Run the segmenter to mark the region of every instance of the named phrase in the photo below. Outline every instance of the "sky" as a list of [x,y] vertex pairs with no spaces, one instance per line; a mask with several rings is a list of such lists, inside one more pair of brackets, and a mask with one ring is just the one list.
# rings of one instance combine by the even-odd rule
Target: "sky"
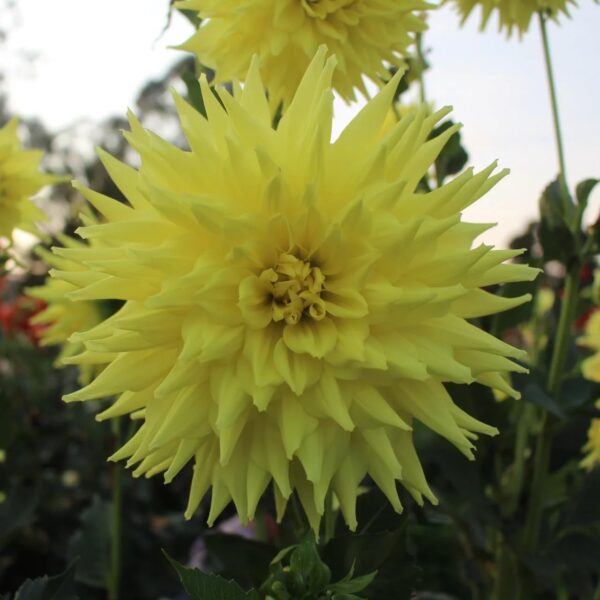
[[[98,2],[75,0],[17,0],[15,16],[0,12],[0,29],[9,29],[9,36],[0,58],[0,71],[5,74],[10,110],[27,117],[39,117],[50,130],[59,130],[78,120],[99,120],[107,116],[124,114],[145,82],[163,74],[182,54],[168,47],[185,41],[192,29],[182,16],[175,14],[165,33],[168,0],[105,0]],[[558,170],[540,37],[536,21],[524,39],[507,39],[492,27],[484,35],[478,31],[477,14],[461,29],[451,6],[432,12],[424,43],[432,67],[426,74],[427,97],[437,107],[453,105],[453,118],[464,125],[462,133],[472,164],[477,170],[498,159],[500,167],[509,167],[512,173],[475,206],[467,210],[465,219],[499,223],[482,237],[486,243],[503,244],[535,217],[540,193]],[[567,160],[567,175],[571,186],[588,177],[600,177],[600,71],[597,58],[600,54],[600,7],[589,0],[579,0],[580,8],[572,11],[572,20],[562,19],[560,28],[550,24],[550,39],[558,85]],[[359,109],[339,101],[336,105],[335,130],[339,131]],[[600,206],[600,190],[596,190],[586,219],[594,221]],[[33,62],[24,60],[25,55],[34,58]]]

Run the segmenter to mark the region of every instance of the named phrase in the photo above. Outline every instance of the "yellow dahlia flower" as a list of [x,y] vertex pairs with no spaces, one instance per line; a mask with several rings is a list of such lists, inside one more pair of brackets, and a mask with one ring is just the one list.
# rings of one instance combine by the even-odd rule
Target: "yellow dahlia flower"
[[[60,345],[61,349],[55,363],[56,367],[62,367],[67,359],[80,353],[84,348],[82,343],[72,334],[92,328],[103,320],[104,314],[99,301],[83,301],[75,302],[69,299],[69,294],[77,290],[75,285],[65,280],[48,278],[43,285],[27,288],[27,295],[42,300],[47,304],[46,308],[31,319],[32,324],[45,326],[40,332],[40,346]],[[59,256],[63,249],[54,248],[55,255],[43,248],[38,248],[37,253],[49,266],[67,272],[80,273],[84,268],[79,262]],[[76,250],[85,248],[86,244],[65,235],[57,237],[65,248]],[[93,369],[90,365],[83,365],[81,369],[80,382],[85,384],[92,380]]]
[[472,418],[453,402],[443,383],[480,383],[518,395],[503,379],[504,372],[524,370],[509,359],[523,357],[523,353],[479,329],[466,320],[517,306],[529,297],[499,298],[481,288],[504,282],[535,278],[537,271],[524,265],[505,263],[519,251],[498,251],[472,241],[489,226],[461,222],[461,211],[485,194],[505,173],[493,174],[494,165],[476,174],[470,170],[430,194],[415,193],[416,186],[456,128],[428,142],[428,135],[448,109],[430,115],[428,108],[416,108],[383,136],[381,130],[399,78],[395,77],[351,122],[335,143],[331,142],[334,60],[323,47],[313,60],[276,131],[255,60],[243,89],[219,92],[222,106],[201,79],[208,121],[176,95],[175,100],[191,150],[182,151],[144,129],[132,115],[128,139],[142,158],[138,172],[102,152],[103,164],[131,204],[125,205],[91,191],[83,192],[108,222],[82,228],[80,234],[103,245],[60,252],[86,266],[81,272],[56,270],[55,276],[78,287],[71,300],[122,299],[126,304],[106,321],[78,336],[87,349],[71,362],[108,365],[91,384],[65,398],[68,402],[117,396],[99,420],[131,413],[141,424],[134,436],[111,458],[137,465],[135,476],[162,473],[169,483],[190,460],[195,464],[186,516],[190,517],[211,487],[210,525],[232,499],[243,522],[253,517],[260,497],[272,482],[280,518],[295,489],[313,527],[317,529],[327,493],[334,491],[349,527],[356,528],[355,505],[358,487],[368,474],[397,510],[402,510],[395,483],[399,480],[419,502],[436,499],[427,484],[412,441],[412,421],[418,419],[472,458],[476,434],[495,434],[497,430]]
[[498,12],[499,30],[505,29],[510,36],[515,28],[522,34],[527,32],[533,15],[540,11],[548,11],[554,18],[560,13],[568,14],[568,8],[570,4],[575,5],[574,0],[454,0],[464,22],[478,5],[482,13],[481,29],[484,30],[493,12]]
[[13,119],[0,129],[0,236],[10,238],[15,227],[38,234],[33,222],[46,220],[44,213],[31,202],[30,198],[45,186],[59,181],[63,178],[47,175],[39,172],[39,165],[43,152],[36,150],[26,150],[22,149],[17,132],[18,123],[17,119]]
[[346,101],[355,100],[355,88],[367,95],[363,75],[377,83],[390,77],[385,65],[400,65],[407,49],[414,41],[414,33],[425,31],[426,25],[419,12],[434,7],[424,0],[183,0],[176,5],[181,8],[198,12],[203,21],[197,32],[181,47],[196,54],[202,63],[215,70],[218,82],[244,79],[252,57],[255,53],[260,59],[262,76],[271,96],[273,107],[281,101],[287,106],[299,84],[308,65],[321,44],[326,44],[331,54],[336,54],[339,64],[333,79],[333,87]]

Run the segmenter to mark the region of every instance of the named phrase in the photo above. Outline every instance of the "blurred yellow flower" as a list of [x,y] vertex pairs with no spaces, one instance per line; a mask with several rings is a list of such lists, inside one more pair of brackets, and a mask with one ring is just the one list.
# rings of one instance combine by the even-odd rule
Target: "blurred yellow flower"
[[37,221],[44,221],[46,217],[42,211],[34,205],[30,198],[44,186],[61,181],[61,177],[51,176],[39,172],[39,165],[43,155],[43,151],[22,149],[17,132],[18,123],[17,119],[13,119],[0,129],[0,236],[11,238],[13,229],[17,227],[35,234],[39,233],[33,224]]
[[[61,235],[57,237],[65,248],[55,248],[53,253],[43,248],[37,248],[37,253],[48,265],[65,273],[65,279],[47,278],[43,285],[28,288],[25,293],[46,303],[46,308],[31,319],[32,325],[45,325],[40,334],[40,346],[60,345],[61,349],[55,363],[57,367],[62,367],[69,358],[78,354],[83,350],[83,345],[74,334],[88,330],[102,321],[104,317],[100,302],[96,300],[73,302],[68,295],[77,290],[77,286],[68,281],[68,273],[75,277],[81,274],[84,267],[78,262],[60,255],[66,247],[75,251],[86,248],[86,244],[65,235]],[[80,383],[85,384],[91,381],[94,369],[89,365],[82,365],[80,372]]]
[[480,383],[519,397],[502,376],[509,371],[525,371],[511,360],[525,354],[469,323],[468,319],[510,309],[530,297],[500,298],[481,288],[504,282],[535,278],[537,269],[505,262],[519,253],[472,243],[488,226],[461,222],[461,212],[485,194],[505,173],[494,174],[495,164],[476,174],[471,169],[432,193],[416,193],[417,185],[456,128],[428,141],[431,130],[450,111],[417,107],[382,136],[381,131],[398,82],[397,76],[354,119],[335,142],[331,142],[333,96],[330,88],[336,61],[322,48],[311,63],[297,92],[275,131],[256,60],[252,65],[245,86],[215,98],[205,79],[201,80],[208,121],[176,95],[175,99],[190,151],[180,150],[144,129],[132,115],[128,140],[142,157],[139,172],[101,152],[106,169],[130,202],[128,206],[88,190],[82,191],[108,222],[81,228],[80,235],[101,245],[60,251],[84,267],[78,272],[56,270],[54,276],[80,287],[69,295],[72,300],[123,299],[124,307],[101,324],[78,336],[86,350],[70,362],[107,365],[92,383],[64,399],[74,401],[118,396],[99,420],[131,413],[142,425],[112,460],[128,458],[136,476],[162,473],[169,483],[190,460],[195,463],[186,517],[190,517],[211,487],[210,525],[232,499],[243,522],[253,517],[260,497],[272,482],[279,518],[295,489],[313,527],[317,529],[327,493],[334,491],[349,527],[356,528],[355,503],[359,485],[368,474],[397,510],[402,510],[395,483],[399,480],[419,503],[436,500],[427,484],[412,441],[413,420],[419,420],[471,458],[477,433],[493,435],[497,430],[474,419],[454,404],[443,383]]
[[492,14],[497,12],[499,30],[506,30],[509,37],[516,28],[520,34],[526,33],[534,14],[540,11],[549,12],[553,18],[562,12],[568,16],[569,5],[575,6],[574,0],[445,0],[455,2],[464,22],[476,7],[479,7],[482,13],[481,30],[485,29]]
[[198,30],[181,48],[194,52],[202,63],[216,71],[217,82],[244,79],[252,57],[255,53],[260,59],[262,78],[270,93],[272,107],[281,101],[288,105],[300,81],[306,68],[321,44],[326,44],[331,54],[336,54],[338,66],[333,78],[333,88],[347,101],[355,100],[355,89],[367,96],[363,75],[377,83],[390,78],[385,65],[401,65],[409,47],[414,41],[414,34],[427,28],[420,12],[435,7],[424,0],[276,0],[184,0],[176,4],[179,8],[196,11],[203,20]]
[[[596,382],[600,382],[600,311],[594,312],[586,323],[584,335],[579,340],[580,344],[594,351],[594,353],[582,362],[582,373],[585,378]],[[593,468],[600,460],[600,419],[592,419],[588,433],[588,440],[582,451],[587,455],[581,462],[581,466],[589,469]],[[600,409],[600,401],[598,401],[595,406]]]
[[582,372],[584,377],[592,381],[600,382],[600,310],[591,315],[586,324],[584,334],[578,341],[580,345],[584,346],[594,351],[594,354],[587,358],[582,363]]
[[[588,433],[588,440],[582,451],[587,454],[580,464],[583,468],[590,469],[594,468],[598,464],[600,463],[600,419],[592,419]],[[600,409],[600,400],[596,404],[596,408]]]

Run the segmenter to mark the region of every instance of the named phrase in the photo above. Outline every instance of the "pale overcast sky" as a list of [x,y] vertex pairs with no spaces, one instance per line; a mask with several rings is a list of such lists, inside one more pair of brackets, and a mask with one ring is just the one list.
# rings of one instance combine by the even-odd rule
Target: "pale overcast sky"
[[[27,116],[38,116],[51,129],[63,128],[79,118],[98,120],[112,114],[123,114],[147,79],[160,76],[181,54],[167,47],[183,41],[191,31],[185,20],[176,14],[168,31],[161,37],[167,14],[167,0],[17,0],[17,18],[0,14],[0,29],[10,28],[9,39],[0,59],[0,71],[5,73],[11,111]],[[485,241],[502,243],[535,215],[539,193],[557,171],[550,114],[539,33],[535,26],[523,40],[507,40],[493,30],[480,35],[475,17],[461,30],[455,13],[448,7],[432,13],[425,45],[430,48],[431,69],[427,74],[427,93],[436,106],[454,105],[454,118],[464,124],[463,135],[473,165],[480,169],[496,158],[513,173],[466,215],[473,220],[499,223],[498,227],[486,234]],[[552,25],[550,31],[566,144],[568,176],[572,186],[584,177],[600,177],[600,34],[600,8],[590,0],[580,0],[580,9],[572,11],[572,20],[563,20],[560,28]],[[337,130],[347,121],[356,109],[337,104]],[[599,210],[600,191],[596,191],[590,212]],[[21,58],[24,52],[37,58],[31,66]]]

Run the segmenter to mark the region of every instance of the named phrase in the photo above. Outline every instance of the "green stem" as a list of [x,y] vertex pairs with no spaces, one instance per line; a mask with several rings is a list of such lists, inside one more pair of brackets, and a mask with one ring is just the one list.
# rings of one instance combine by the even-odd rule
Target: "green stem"
[[[534,460],[534,468],[529,507],[523,540],[523,545],[526,552],[530,552],[535,549],[539,533],[543,508],[544,488],[548,469],[552,438],[551,421],[549,414],[543,411],[540,431],[538,435]],[[555,399],[559,397],[565,360],[570,336],[571,325],[574,319],[579,287],[579,270],[578,266],[569,271],[566,278],[564,294],[547,384],[547,390]]]
[[509,480],[506,487],[508,497],[505,501],[504,515],[511,517],[516,513],[520,500],[525,479],[525,472],[527,451],[529,439],[529,433],[532,420],[535,415],[535,407],[530,404],[520,404],[517,413],[517,430],[514,454],[514,458]]
[[515,559],[504,537],[501,532],[497,532],[497,546],[496,553],[497,567],[498,571],[494,580],[491,595],[491,600],[515,600],[515,595],[516,580],[515,575],[517,571]]
[[554,73],[550,50],[547,28],[546,24],[547,18],[543,11],[538,12],[543,47],[546,71],[551,102],[553,121],[559,165],[559,180],[565,212],[565,214],[569,215],[569,195],[567,182],[563,139],[562,135]]
[[333,494],[330,490],[326,495],[325,502],[324,527],[324,543],[327,543],[334,537],[335,531],[336,514],[333,505]]
[[555,344],[549,371],[547,388],[550,393],[556,396],[559,395],[571,326],[574,319],[578,296],[580,271],[579,264],[575,264],[566,275],[564,292]]
[[296,541],[300,541],[305,536],[307,529],[306,519],[304,518],[302,509],[300,508],[300,504],[295,492],[290,497],[289,503],[291,510],[294,534]]
[[421,104],[425,104],[427,101],[426,91],[424,77],[424,72],[426,64],[422,47],[423,33],[416,33],[416,47],[418,62],[419,92],[419,98]]
[[[111,522],[110,566],[108,586],[108,600],[118,600],[119,596],[121,573],[121,541],[122,519],[122,467],[120,463],[114,463],[113,468],[111,487],[112,487]],[[111,426],[115,447],[120,444],[120,419],[112,419]]]
[[[544,505],[544,489],[548,472],[552,441],[552,426],[551,417],[547,412],[543,412],[534,457],[534,468],[528,510],[523,538],[523,551],[530,554],[534,552],[537,546]],[[565,280],[565,288],[547,382],[547,389],[556,401],[559,398],[572,323],[575,317],[579,284],[579,261],[575,260],[569,267]],[[566,175],[564,152],[554,75],[550,52],[546,23],[547,17],[541,10],[538,14],[553,117],[556,145],[560,169],[559,180],[565,215],[570,214],[570,200]],[[572,225],[578,242],[582,211],[578,210]],[[531,583],[527,577],[524,583],[526,593],[530,592]]]

